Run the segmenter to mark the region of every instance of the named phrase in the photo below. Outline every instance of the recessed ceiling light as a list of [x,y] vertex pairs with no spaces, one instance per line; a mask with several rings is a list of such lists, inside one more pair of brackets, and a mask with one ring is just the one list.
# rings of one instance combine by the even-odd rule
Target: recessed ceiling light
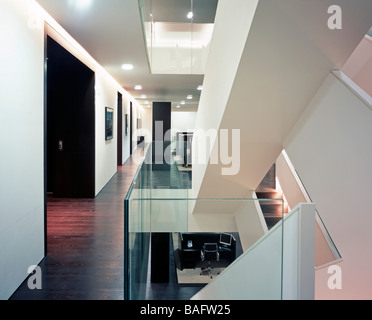
[[135,88],[135,90],[142,90],[142,86],[140,85],[136,85]]
[[197,89],[198,91],[202,91],[203,90],[203,86],[201,85],[199,85]]
[[185,105],[185,101],[181,101],[181,105]]
[[177,105],[176,108],[181,108],[180,105]]
[[145,95],[141,95],[141,99],[146,99],[148,97]]
[[188,95],[187,98],[188,100],[192,100],[193,98],[193,96],[192,95]]
[[123,64],[121,68],[124,70],[133,70],[133,68],[134,68],[132,64]]
[[189,19],[192,19],[193,17],[193,12],[189,12],[187,15],[188,20]]

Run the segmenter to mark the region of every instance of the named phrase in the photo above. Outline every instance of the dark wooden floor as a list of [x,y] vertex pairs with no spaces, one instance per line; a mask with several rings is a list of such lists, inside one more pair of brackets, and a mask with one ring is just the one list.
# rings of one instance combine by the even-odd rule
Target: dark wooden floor
[[[130,158],[123,167],[118,167],[118,172],[109,182],[95,199],[56,199],[52,197],[48,197],[47,230],[47,255],[40,265],[42,272],[42,290],[29,290],[26,280],[12,296],[10,300],[124,300],[124,198],[139,166]],[[197,288],[186,288],[178,287],[171,275],[171,283],[154,286],[148,284],[147,291],[147,299],[187,299],[197,292]]]
[[115,300],[124,298],[123,268],[124,244],[124,199],[138,167],[133,161],[129,160],[123,167],[119,167],[117,173],[95,199],[60,199],[48,198],[47,229],[48,233],[47,240],[47,256],[40,264],[42,272],[42,290],[29,290],[25,281],[10,299],[17,300],[25,299],[30,300]]

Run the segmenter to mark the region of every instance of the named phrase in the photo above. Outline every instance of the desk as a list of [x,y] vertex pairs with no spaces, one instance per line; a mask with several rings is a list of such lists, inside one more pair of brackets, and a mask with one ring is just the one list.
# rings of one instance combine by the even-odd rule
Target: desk
[[[179,233],[179,246],[176,250],[176,259],[177,267],[182,270],[185,268],[193,268],[200,267],[204,265],[201,260],[201,251],[203,247],[204,243],[217,243],[219,246],[220,261],[218,263],[221,267],[225,267],[232,263],[236,258],[236,239],[232,242],[231,246],[227,247],[220,244],[219,241],[220,237],[220,233]],[[192,242],[192,246],[190,246],[190,241]]]

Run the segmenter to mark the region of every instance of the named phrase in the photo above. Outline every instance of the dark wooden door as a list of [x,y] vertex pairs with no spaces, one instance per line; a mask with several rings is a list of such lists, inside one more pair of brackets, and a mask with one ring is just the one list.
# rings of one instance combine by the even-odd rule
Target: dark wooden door
[[117,149],[117,165],[122,167],[123,163],[123,116],[122,99],[122,95],[119,91],[118,94],[118,117],[117,115],[118,122],[118,126]]
[[130,120],[130,125],[129,123],[130,127],[130,155],[132,155],[133,151],[133,104],[134,103],[130,102],[130,116],[129,114]]
[[47,189],[56,197],[62,197],[91,198],[95,196],[95,77],[94,72],[76,58],[51,38],[48,36],[47,43],[47,163]]

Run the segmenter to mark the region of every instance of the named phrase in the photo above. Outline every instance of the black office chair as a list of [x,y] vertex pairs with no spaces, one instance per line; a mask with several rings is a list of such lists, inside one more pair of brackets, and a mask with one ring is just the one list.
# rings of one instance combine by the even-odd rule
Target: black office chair
[[[204,272],[207,272],[211,279],[212,278],[213,278],[212,274],[213,266],[211,265],[211,261],[219,261],[220,257],[219,259],[218,244],[216,243],[204,243],[203,247],[201,251],[201,259],[204,263],[204,261],[208,261],[208,265],[207,267],[203,267],[202,266],[200,275],[204,275]],[[219,273],[220,272],[216,273],[219,274]]]

